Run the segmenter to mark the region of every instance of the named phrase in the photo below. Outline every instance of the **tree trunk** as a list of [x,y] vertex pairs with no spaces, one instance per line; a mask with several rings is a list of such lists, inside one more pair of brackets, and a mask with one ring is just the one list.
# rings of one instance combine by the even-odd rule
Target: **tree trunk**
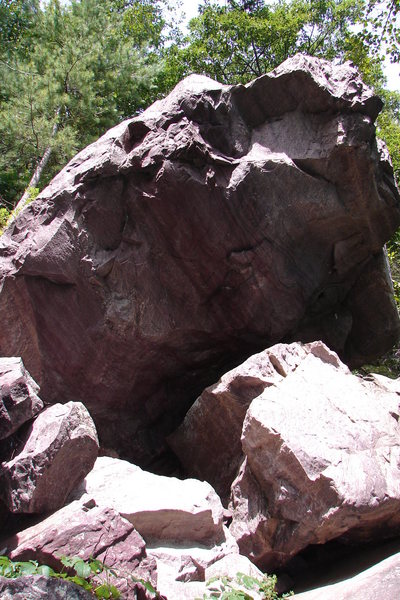
[[[50,157],[52,153],[52,147],[49,145],[46,149],[41,159],[38,164],[30,181],[22,196],[15,207],[13,211],[13,216],[11,220],[23,209],[28,202],[30,197],[30,189],[36,187],[37,187],[43,172],[49,161]],[[56,120],[53,126],[51,135],[51,139],[54,138],[58,130],[58,121]],[[57,111],[57,118],[59,113],[59,108]]]

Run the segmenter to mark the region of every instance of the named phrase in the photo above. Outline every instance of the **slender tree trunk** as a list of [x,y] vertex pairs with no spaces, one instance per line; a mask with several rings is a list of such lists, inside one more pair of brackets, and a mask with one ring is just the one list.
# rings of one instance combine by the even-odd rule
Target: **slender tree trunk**
[[[30,192],[31,188],[37,187],[43,172],[48,163],[52,153],[52,147],[49,145],[46,149],[41,159],[37,165],[32,177],[29,183],[22,196],[15,207],[13,211],[14,217],[22,210],[29,200],[30,196]],[[58,120],[56,120],[53,126],[51,135],[51,139],[53,139],[57,133],[58,129]],[[59,113],[59,108],[57,111],[57,118]]]

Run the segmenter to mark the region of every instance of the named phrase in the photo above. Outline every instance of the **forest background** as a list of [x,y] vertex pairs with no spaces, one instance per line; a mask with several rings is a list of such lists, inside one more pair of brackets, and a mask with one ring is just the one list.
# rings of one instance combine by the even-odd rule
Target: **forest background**
[[[0,232],[10,218],[10,214],[31,200],[68,161],[75,153],[96,139],[119,121],[139,113],[155,100],[166,95],[183,77],[192,73],[205,74],[225,84],[245,83],[273,69],[288,57],[300,52],[340,62],[351,59],[358,68],[365,82],[374,88],[384,101],[384,108],[378,119],[377,134],[387,142],[398,184],[400,180],[400,92],[388,90],[383,68],[385,59],[398,64],[400,60],[400,0],[262,0],[199,1],[197,14],[186,27],[181,0],[0,0]],[[396,296],[400,300],[400,232],[388,244]]]

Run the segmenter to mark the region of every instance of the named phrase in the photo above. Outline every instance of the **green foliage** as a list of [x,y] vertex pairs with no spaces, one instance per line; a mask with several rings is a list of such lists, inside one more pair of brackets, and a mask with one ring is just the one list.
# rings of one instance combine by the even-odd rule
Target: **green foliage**
[[10,213],[8,209],[4,207],[0,207],[0,236],[7,225],[10,217]]
[[384,54],[390,56],[392,62],[398,62],[400,59],[400,0],[366,0],[366,8],[364,20],[364,25],[363,36],[366,42],[375,54]]
[[279,597],[275,589],[277,580],[275,575],[269,576],[264,576],[261,580],[239,572],[235,578],[224,576],[211,578],[207,583],[207,593],[203,595],[203,600],[211,600],[215,599],[224,600],[253,600],[251,593],[255,593],[264,600],[279,600],[293,595],[292,592]]
[[369,56],[368,47],[354,31],[354,25],[363,22],[365,4],[363,0],[279,0],[270,5],[262,1],[230,1],[224,6],[206,0],[200,7],[200,14],[189,23],[190,33],[186,40],[186,46],[173,54],[174,62],[181,61],[181,69],[174,68],[177,73],[201,72],[227,84],[246,82],[274,68],[290,56],[300,52],[335,60],[358,59],[371,78],[381,76],[380,60]]
[[13,561],[5,556],[0,556],[0,576],[8,578],[16,578],[27,575],[41,575],[59,578],[72,582],[82,587],[93,594],[96,598],[107,599],[115,599],[120,598],[120,593],[117,588],[108,581],[97,583],[95,578],[102,573],[111,574],[116,577],[118,575],[113,570],[104,565],[101,561],[94,559],[90,559],[85,561],[79,557],[61,557],[61,563],[69,569],[76,572],[72,575],[62,572],[58,572],[46,565],[41,565],[36,561],[31,560],[27,561]]
[[[15,204],[30,181],[32,174],[47,150],[51,149],[51,157],[43,174],[41,185],[46,184],[74,153],[96,139],[111,126],[142,109],[157,96],[156,83],[162,63],[156,52],[164,22],[161,17],[153,24],[152,17],[158,14],[157,3],[137,1],[119,9],[113,0],[99,3],[95,0],[72,0],[67,3],[55,0],[40,4],[32,14],[29,28],[14,36],[12,49],[0,64],[1,89],[0,98],[0,194],[7,202]],[[6,22],[11,20],[11,4],[5,7]]]

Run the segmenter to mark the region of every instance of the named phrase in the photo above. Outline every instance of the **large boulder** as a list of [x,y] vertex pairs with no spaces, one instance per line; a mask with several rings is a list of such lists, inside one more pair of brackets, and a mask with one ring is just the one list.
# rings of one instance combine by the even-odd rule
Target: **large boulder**
[[33,418],[44,406],[42,400],[38,397],[39,387],[26,370],[20,357],[0,357],[0,441],[8,437],[18,430],[25,422]]
[[99,506],[111,507],[131,522],[148,543],[161,540],[194,542],[210,545],[223,541],[225,537],[223,526],[223,508],[219,498],[211,486],[206,482],[193,479],[180,480],[176,478],[155,475],[125,461],[107,457],[99,457],[91,471],[72,494],[70,498],[93,498]]
[[156,564],[154,559],[147,556],[145,542],[132,525],[111,508],[97,507],[92,499],[84,503],[74,502],[61,509],[37,524],[2,542],[3,550],[12,560],[36,560],[41,564],[46,564],[58,571],[64,568],[59,558],[63,556],[77,556],[85,560],[95,557],[117,573],[116,577],[105,573],[104,577],[121,591],[127,600],[134,597],[136,586],[130,575],[148,582],[155,586],[157,582]]
[[143,467],[164,459],[165,435],[172,432],[200,391],[250,354],[281,341],[322,339],[354,365],[369,360],[390,348],[399,336],[399,322],[382,247],[400,224],[399,196],[387,152],[376,139],[374,123],[382,104],[349,63],[336,66],[324,60],[298,55],[248,85],[224,86],[205,77],[189,76],[170,95],[138,116],[120,124],[75,157],[29,207],[21,212],[2,236],[0,252],[0,313],[3,317],[0,355],[19,355],[41,388],[42,400],[52,404],[62,398],[82,401],[92,412],[103,446],[114,448]]
[[57,509],[63,506],[68,495],[83,479],[93,466],[98,454],[98,441],[95,425],[83,403],[69,402],[64,405],[58,404],[48,407],[40,413],[27,430],[21,433],[15,448],[8,448],[9,455],[0,465],[0,496],[11,512],[18,513],[41,513]]
[[240,550],[263,569],[275,569],[310,544],[320,544],[339,537],[346,542],[370,541],[383,536],[393,536],[400,531],[400,399],[398,393],[386,390],[384,385],[356,377],[327,348],[325,353],[309,353],[299,366],[277,385],[266,388],[250,405],[243,424],[242,445],[246,459],[232,488],[233,521],[230,530],[238,542]]

